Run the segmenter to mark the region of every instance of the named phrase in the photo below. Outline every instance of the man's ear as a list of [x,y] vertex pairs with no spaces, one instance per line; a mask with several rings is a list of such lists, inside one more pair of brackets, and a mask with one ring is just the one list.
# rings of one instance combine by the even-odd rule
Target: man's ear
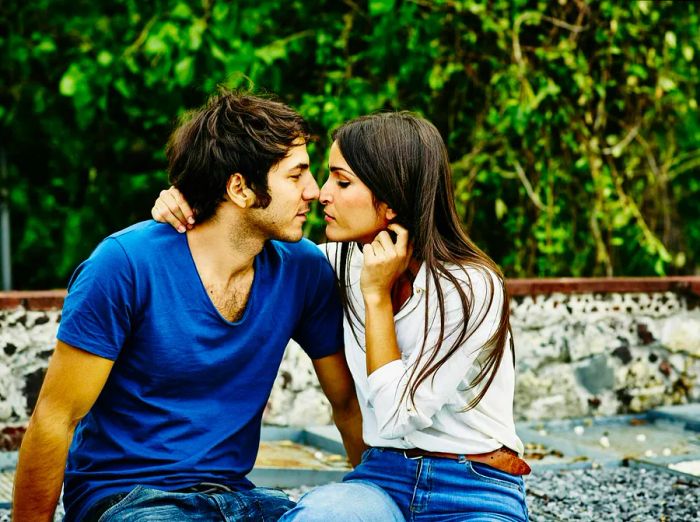
[[254,193],[247,185],[245,178],[239,173],[235,173],[228,178],[226,189],[226,194],[233,203],[241,208],[250,208],[255,202],[256,198]]

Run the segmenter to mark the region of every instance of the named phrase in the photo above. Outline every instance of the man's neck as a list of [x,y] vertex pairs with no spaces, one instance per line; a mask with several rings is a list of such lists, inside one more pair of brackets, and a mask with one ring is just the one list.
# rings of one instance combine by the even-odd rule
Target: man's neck
[[239,277],[248,274],[253,267],[254,259],[261,251],[266,240],[253,233],[242,223],[238,224],[232,223],[227,219],[211,219],[187,232],[187,240],[200,277],[205,281],[225,283]]

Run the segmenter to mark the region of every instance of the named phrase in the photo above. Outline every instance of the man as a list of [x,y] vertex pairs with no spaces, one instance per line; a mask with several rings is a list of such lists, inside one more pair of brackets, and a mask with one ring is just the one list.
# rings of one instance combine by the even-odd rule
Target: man
[[285,105],[265,99],[223,91],[201,109],[189,115],[171,137],[167,150],[170,180],[190,202],[198,217],[198,227],[180,235],[168,225],[144,221],[106,238],[71,277],[55,350],[20,452],[14,495],[14,521],[51,520],[65,474],[65,520],[275,520],[293,504],[280,492],[254,487],[245,477],[253,465],[258,448],[261,417],[287,342],[293,337],[311,356],[322,387],[329,399],[351,460],[357,463],[362,446],[360,416],[352,381],[342,353],[342,313],[331,268],[318,248],[302,237],[302,227],[311,202],[320,192],[310,172],[306,144],[309,134],[303,118]]

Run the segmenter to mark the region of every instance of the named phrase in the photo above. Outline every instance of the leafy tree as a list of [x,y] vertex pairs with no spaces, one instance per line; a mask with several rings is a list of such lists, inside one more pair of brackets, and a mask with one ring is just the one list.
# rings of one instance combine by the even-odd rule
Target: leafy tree
[[[649,275],[693,272],[700,263],[700,147],[698,104],[699,9],[693,2],[655,2],[496,0],[249,1],[180,0],[89,2],[82,0],[31,0],[2,4],[0,39],[0,129],[7,170],[6,184],[13,228],[13,266],[17,288],[60,287],[104,235],[146,217],[156,193],[166,185],[164,144],[179,115],[200,104],[221,84],[276,93],[309,120],[320,138],[311,151],[319,182],[325,177],[324,159],[330,130],[347,119],[378,110],[411,109],[424,115],[440,128],[451,152],[460,213],[472,236],[513,276]],[[323,224],[318,211],[308,225],[309,236],[320,239]]]

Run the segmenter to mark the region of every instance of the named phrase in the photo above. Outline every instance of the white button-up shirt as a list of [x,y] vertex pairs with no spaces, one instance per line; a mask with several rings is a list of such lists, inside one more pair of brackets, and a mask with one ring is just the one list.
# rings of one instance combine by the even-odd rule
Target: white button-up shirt
[[[361,320],[354,318],[351,312],[352,328],[346,316],[344,325],[345,353],[354,380],[363,418],[363,436],[365,443],[371,446],[423,449],[429,451],[465,454],[486,453],[504,445],[522,454],[524,447],[516,433],[512,411],[515,379],[512,355],[508,343],[492,384],[480,402],[472,409],[464,411],[465,407],[481,388],[469,389],[469,385],[477,374],[483,346],[498,327],[503,299],[503,288],[494,274],[467,267],[466,272],[457,267],[452,272],[468,289],[466,279],[470,280],[474,298],[468,338],[437,372],[420,384],[412,402],[407,392],[401,400],[405,387],[412,387],[409,378],[417,363],[423,367],[418,357],[425,335],[426,293],[429,293],[427,342],[424,357],[434,351],[440,329],[438,301],[434,283],[428,284],[428,273],[423,263],[413,283],[413,294],[395,316],[395,328],[401,359],[388,363],[367,376],[365,352],[364,321],[365,310],[359,282],[363,260],[362,251],[354,245],[350,247],[348,296]],[[441,284],[445,299],[444,341],[438,348],[438,359],[451,348],[460,331],[464,318],[460,296],[452,283],[443,278]],[[321,246],[336,270],[336,254],[340,249],[340,243],[329,243]],[[493,292],[487,278],[492,278]],[[344,279],[346,274],[338,274],[339,279]]]

